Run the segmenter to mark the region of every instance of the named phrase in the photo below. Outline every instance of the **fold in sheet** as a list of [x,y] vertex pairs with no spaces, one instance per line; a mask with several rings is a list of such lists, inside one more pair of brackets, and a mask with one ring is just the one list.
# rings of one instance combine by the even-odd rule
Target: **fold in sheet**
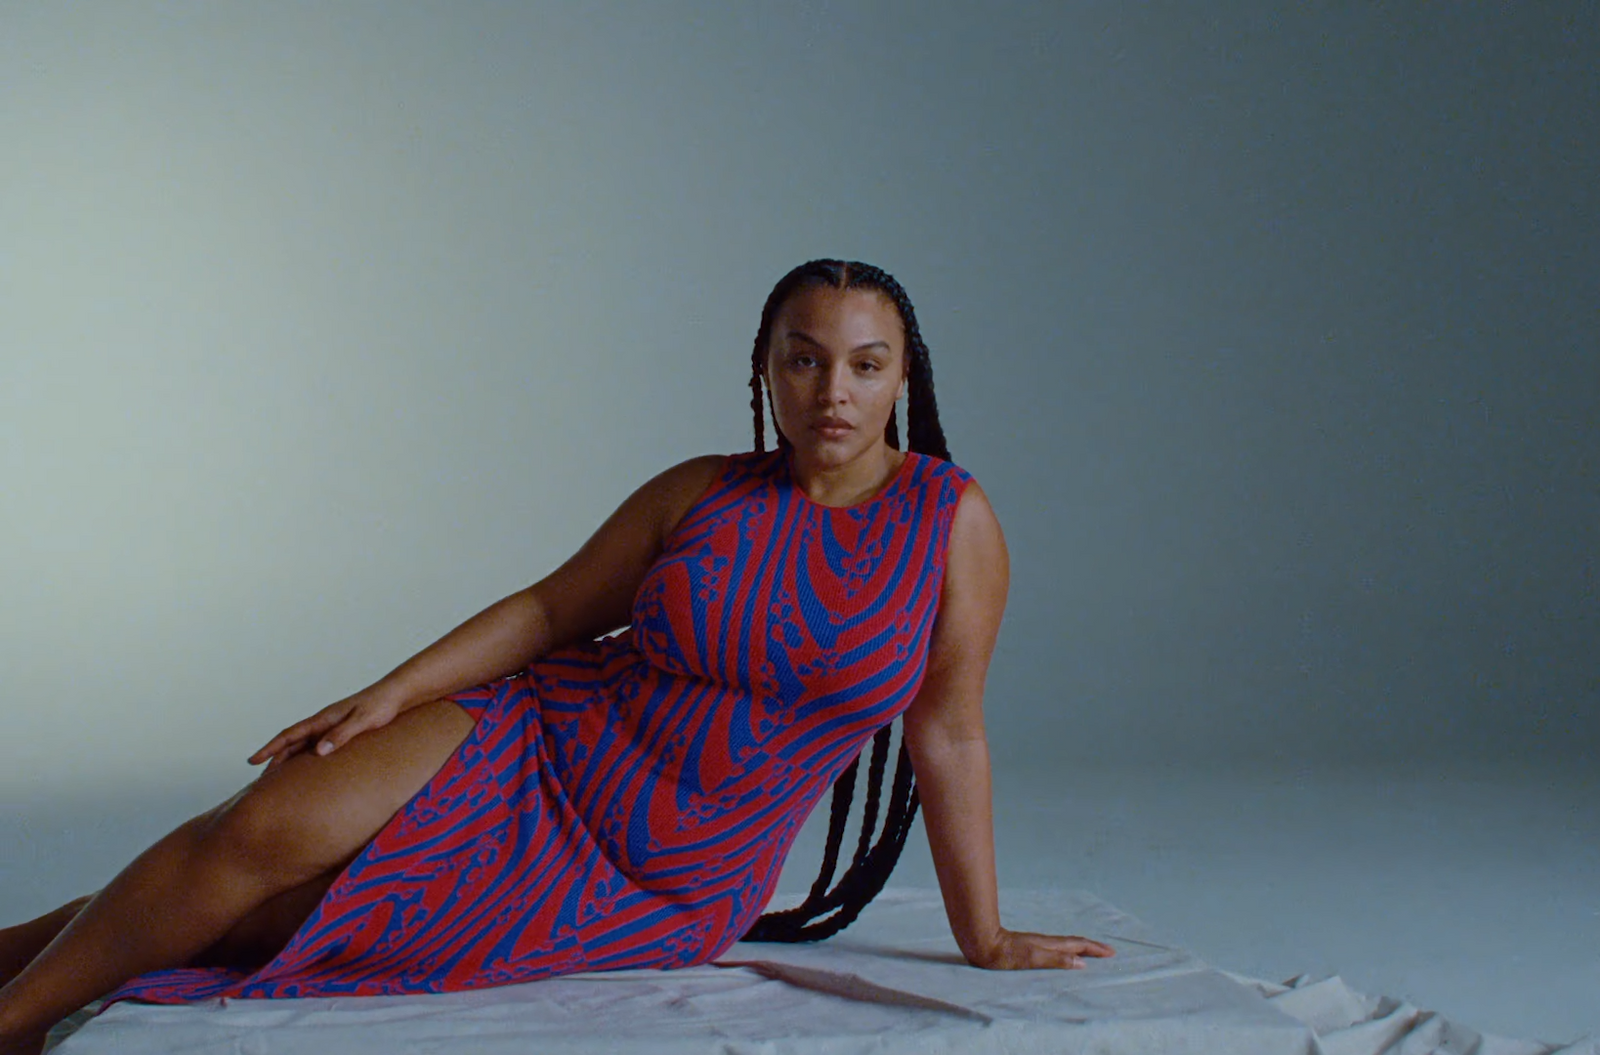
[[1306,1023],[1317,1034],[1322,1055],[1598,1055],[1600,1043],[1586,1035],[1563,1045],[1506,1038],[1480,1032],[1394,997],[1365,995],[1350,989],[1337,974],[1317,981],[1301,974],[1280,985],[1227,972],[1232,978],[1254,989],[1278,1008]]
[[61,1042],[55,1055],[232,1055],[382,1055],[467,1050],[483,1055],[592,1052],[688,1055],[1004,1052],[1013,1055],[1086,1052],[1190,1055],[1600,1055],[1588,1037],[1563,1046],[1485,1036],[1397,1000],[1354,993],[1337,977],[1316,981],[1301,976],[1279,985],[1215,970],[1094,895],[1078,891],[1003,892],[1002,907],[1008,925],[1027,930],[1081,934],[1114,945],[1117,955],[1072,971],[985,972],[960,959],[936,891],[886,890],[849,930],[819,945],[736,944],[717,965],[672,971],[630,971],[576,975],[494,989],[426,996],[214,1002],[190,1006],[115,1005]]

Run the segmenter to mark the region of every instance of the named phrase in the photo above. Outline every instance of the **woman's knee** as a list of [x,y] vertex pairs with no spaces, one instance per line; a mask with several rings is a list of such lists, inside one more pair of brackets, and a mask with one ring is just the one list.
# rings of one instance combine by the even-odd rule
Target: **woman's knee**
[[204,816],[197,832],[202,848],[259,875],[276,881],[273,885],[295,885],[327,870],[339,855],[330,842],[327,824],[318,817],[319,807],[291,807],[279,796],[259,791],[254,784]]
[[211,845],[291,885],[307,882],[350,860],[431,777],[472,729],[472,719],[455,704],[439,701],[403,714],[388,726],[361,734],[332,755],[301,754],[291,758],[206,815],[206,838]]

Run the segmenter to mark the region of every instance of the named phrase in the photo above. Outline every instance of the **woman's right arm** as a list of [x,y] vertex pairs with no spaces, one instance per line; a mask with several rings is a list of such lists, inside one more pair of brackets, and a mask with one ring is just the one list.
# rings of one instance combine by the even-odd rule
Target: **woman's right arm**
[[629,624],[634,594],[678,521],[712,483],[724,464],[724,456],[707,456],[686,461],[663,472],[635,491],[570,559],[539,582],[505,598],[467,620],[372,685],[287,728],[249,758],[252,765],[268,760],[270,769],[315,744],[318,754],[334,751],[360,733],[386,724],[405,710],[524,669],[537,658],[565,645],[595,638]]

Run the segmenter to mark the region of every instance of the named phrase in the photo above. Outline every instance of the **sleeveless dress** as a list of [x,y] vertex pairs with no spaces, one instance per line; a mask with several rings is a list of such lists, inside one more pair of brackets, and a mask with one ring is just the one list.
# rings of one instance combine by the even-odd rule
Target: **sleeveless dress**
[[684,515],[636,593],[630,627],[615,635],[554,651],[518,673],[451,697],[478,720],[458,750],[341,874],[283,951],[257,972],[201,967],[158,971],[131,980],[105,999],[178,1003],[214,998],[275,998],[439,992],[494,986],[589,970],[683,967],[713,960],[750,928],[771,896],[784,858],[806,817],[872,735],[908,707],[923,678],[954,510],[971,476],[947,461],[910,453],[885,489],[864,504],[839,509],[812,503],[794,483],[784,453],[732,454],[711,486]]

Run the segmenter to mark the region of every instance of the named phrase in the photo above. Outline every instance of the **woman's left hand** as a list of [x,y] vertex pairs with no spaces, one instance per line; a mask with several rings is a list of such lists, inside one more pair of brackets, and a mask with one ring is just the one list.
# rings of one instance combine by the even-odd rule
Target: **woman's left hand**
[[1073,969],[1084,967],[1083,956],[1110,957],[1116,955],[1113,948],[1102,943],[1078,936],[1060,936],[1002,930],[976,957],[968,956],[969,962],[980,968],[995,970],[1009,970],[1055,968]]

